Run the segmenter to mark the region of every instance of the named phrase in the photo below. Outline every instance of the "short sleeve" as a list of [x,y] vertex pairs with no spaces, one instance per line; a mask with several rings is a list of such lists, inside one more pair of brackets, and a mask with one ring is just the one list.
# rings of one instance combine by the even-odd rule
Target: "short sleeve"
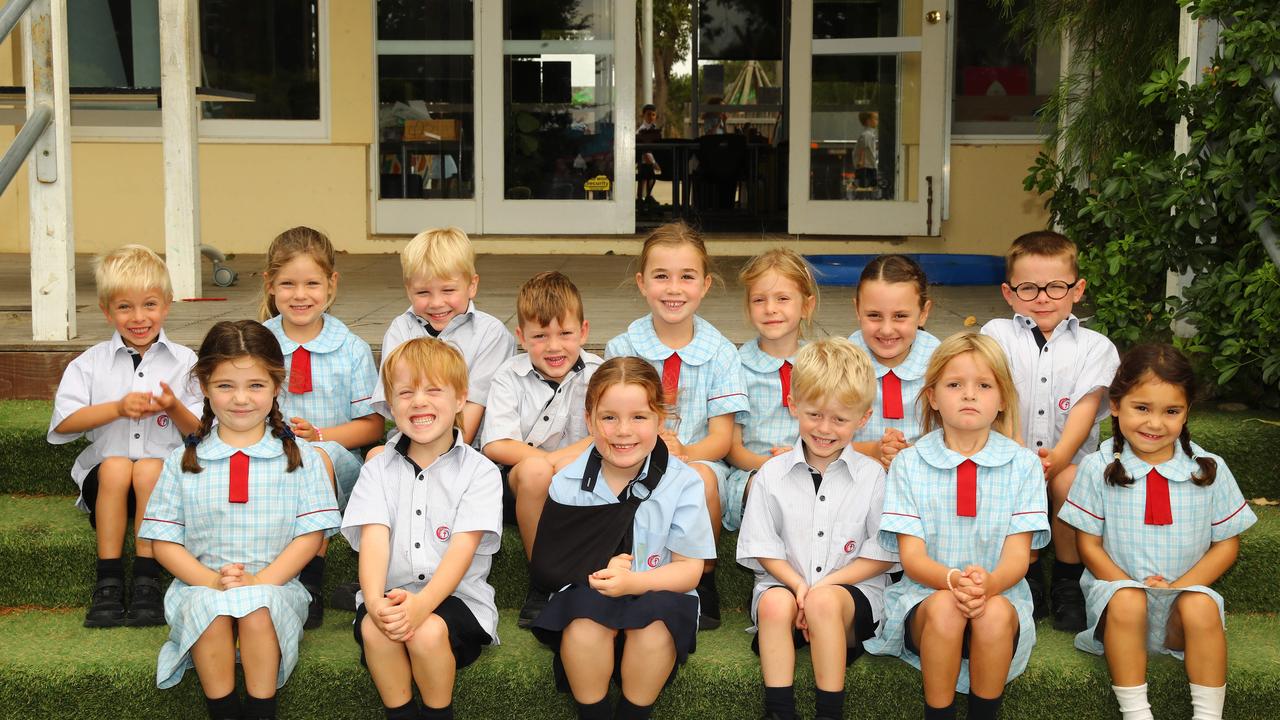
[[1087,456],[1079,465],[1067,499],[1063,504],[1058,514],[1059,519],[1082,532],[1100,537],[1103,533],[1105,516],[1103,501],[1105,462],[1106,455],[1096,452]]
[[303,465],[293,471],[304,474],[297,479],[297,511],[293,527],[293,538],[317,531],[323,531],[325,538],[336,534],[342,520],[332,485],[329,481],[325,467],[316,450],[301,444]]
[[491,382],[499,367],[515,352],[515,339],[498,320],[491,318],[495,328],[474,338],[478,345],[476,353],[468,364],[468,402],[488,407]]
[[741,361],[738,354],[731,344],[726,341],[724,345],[716,354],[709,367],[713,375],[709,388],[707,402],[707,418],[743,411],[749,411],[749,404],[743,382]]
[[363,466],[344,511],[341,526],[341,532],[353,550],[359,552],[362,527],[366,525],[381,525],[391,528],[391,519],[384,491],[382,480],[379,476],[379,463],[371,461]]
[[61,378],[55,396],[53,410],[47,434],[47,441],[52,444],[63,444],[71,442],[81,437],[84,433],[63,433],[55,432],[55,428],[71,415],[90,404],[92,379],[89,364],[82,354],[68,365]]
[[1215,456],[1217,471],[1213,489],[1213,521],[1211,541],[1218,542],[1240,534],[1257,522],[1257,516],[1244,498],[1233,475],[1223,460]]
[[354,341],[349,350],[352,355],[352,362],[350,384],[350,408],[349,417],[354,418],[364,417],[376,412],[372,405],[374,387],[378,384],[378,374],[373,362],[372,352],[367,343],[353,335]]
[[688,558],[705,559],[714,559],[717,555],[705,498],[703,482],[696,472],[681,463],[668,469],[677,471],[682,488],[667,536],[667,549]]
[[899,559],[896,551],[887,549],[881,544],[881,529],[886,488],[886,477],[884,471],[877,466],[871,470],[875,473],[875,477],[865,522],[866,537],[857,556],[871,560],[897,562]]
[[[1080,374],[1071,393],[1071,401],[1073,405],[1087,395],[1096,390],[1109,387],[1119,366],[1119,356],[1115,345],[1106,337],[1096,333],[1089,333],[1087,337],[1091,344],[1080,366]],[[1099,422],[1110,414],[1109,404],[1104,399],[1099,406],[1093,422]]]
[[507,440],[524,441],[520,423],[519,398],[516,374],[509,365],[505,365],[494,374],[489,392],[489,401],[485,408],[484,422],[481,429],[481,448],[494,441]]
[[910,483],[914,468],[920,465],[914,448],[909,448],[900,453],[890,466],[883,502],[883,510],[880,520],[880,532],[879,543],[884,550],[895,553],[899,552],[897,535],[901,533],[916,536],[924,539],[924,527]]
[[391,420],[391,413],[387,399],[383,390],[383,365],[394,349],[409,339],[408,335],[400,329],[402,315],[392,320],[383,338],[380,353],[382,361],[379,365],[371,395],[370,408]]
[[182,475],[181,462],[185,448],[178,448],[165,459],[160,476],[153,490],[147,505],[143,512],[143,519],[138,532],[139,538],[185,544],[185,516],[182,499]]
[[461,497],[455,514],[453,532],[484,532],[476,551],[476,555],[493,555],[500,549],[502,526],[502,480],[498,468],[487,459],[477,455],[470,460],[469,466],[472,477]]
[[1007,534],[1011,535],[1026,532],[1032,532],[1031,547],[1035,549],[1045,547],[1050,542],[1050,527],[1043,468],[1037,456],[1031,451],[1019,448],[1010,464],[1012,475],[1011,481],[1016,484],[1017,492],[1011,510],[1011,517]]
[[775,472],[766,462],[757,473],[753,481],[752,491],[748,495],[740,527],[736,553],[736,558],[740,564],[754,571],[764,570],[758,559],[786,559],[785,543],[779,532],[779,519],[774,516],[775,502],[772,493]]
[[609,340],[605,348],[604,359],[607,360],[616,357],[633,355],[634,352],[627,338],[625,332]]

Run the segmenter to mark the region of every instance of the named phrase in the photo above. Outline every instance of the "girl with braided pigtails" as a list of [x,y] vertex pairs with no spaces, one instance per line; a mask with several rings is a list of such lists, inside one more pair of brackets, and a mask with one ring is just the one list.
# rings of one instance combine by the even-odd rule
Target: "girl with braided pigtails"
[[[256,321],[218,322],[203,340],[193,372],[206,394],[199,429],[166,459],[159,480],[147,506],[139,536],[153,541],[156,558],[175,578],[164,599],[165,617],[172,630],[161,649],[157,672],[158,688],[176,686],[188,667],[196,667],[211,718],[275,718],[275,694],[294,668],[310,596],[296,576],[315,554],[324,536],[335,533],[340,523],[335,495],[318,452],[296,437],[282,416],[277,399],[286,373],[280,346],[271,332]],[[236,659],[244,666],[245,703],[236,695]]]
[[1079,650],[1105,655],[1123,720],[1151,719],[1145,680],[1148,652],[1164,653],[1184,659],[1195,720],[1221,719],[1225,699],[1226,647],[1222,596],[1209,587],[1229,569],[1238,555],[1240,534],[1257,521],[1223,460],[1191,442],[1187,419],[1197,384],[1189,361],[1169,345],[1141,345],[1130,350],[1122,360],[1109,391],[1113,439],[1080,463],[1076,479],[1058,517],[1078,529],[1077,544],[1087,569],[1081,579],[1089,626],[1074,639]]

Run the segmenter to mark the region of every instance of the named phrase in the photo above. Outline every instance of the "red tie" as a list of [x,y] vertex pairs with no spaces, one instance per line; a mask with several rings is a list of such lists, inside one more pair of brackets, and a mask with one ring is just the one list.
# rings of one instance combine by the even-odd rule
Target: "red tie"
[[1145,512],[1144,523],[1148,525],[1171,525],[1173,521],[1171,511],[1168,479],[1164,477],[1153,467],[1147,475]]
[[789,361],[784,361],[778,371],[781,384],[782,398],[783,407],[789,407],[789,396],[791,387],[792,365]]
[[957,516],[970,517],[976,517],[977,473],[977,465],[971,459],[967,459],[957,466],[957,501],[956,512]]
[[248,503],[249,457],[242,452],[238,451],[230,457],[230,472],[229,495],[228,502],[233,503]]
[[677,393],[679,385],[679,378],[682,362],[677,353],[673,353],[663,362],[662,377],[662,386],[665,402],[671,405],[675,405]]
[[299,345],[292,355],[288,389],[291,394],[304,394],[312,391],[311,354],[305,347]]
[[904,415],[902,398],[901,381],[892,371],[888,371],[882,378],[882,416],[887,419],[903,419]]

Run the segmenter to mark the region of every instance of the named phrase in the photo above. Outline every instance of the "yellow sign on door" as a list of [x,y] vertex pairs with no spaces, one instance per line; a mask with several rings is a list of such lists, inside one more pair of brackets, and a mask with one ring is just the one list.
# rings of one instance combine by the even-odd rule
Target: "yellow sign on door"
[[584,186],[584,191],[602,191],[606,192],[610,190],[611,186],[611,180],[605,175],[599,175],[585,181]]

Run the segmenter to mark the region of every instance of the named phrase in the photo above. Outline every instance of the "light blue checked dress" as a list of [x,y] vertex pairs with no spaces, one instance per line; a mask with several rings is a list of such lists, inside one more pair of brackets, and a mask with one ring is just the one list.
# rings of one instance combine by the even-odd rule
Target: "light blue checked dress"
[[[664,362],[674,353],[680,354],[681,366],[676,403],[676,413],[679,419],[678,440],[685,446],[706,438],[710,418],[749,410],[748,400],[743,385],[740,359],[736,347],[708,322],[695,315],[693,340],[685,347],[675,350],[662,343],[654,329],[651,315],[646,315],[630,323],[626,331],[610,340],[606,345],[605,359],[620,356],[636,356],[648,361],[662,375]],[[710,467],[717,477],[721,499],[732,493],[726,486],[730,469],[725,461],[693,461]]]
[[[868,421],[854,436],[854,442],[879,441],[889,427],[902,431],[909,443],[913,443],[920,437],[922,420],[918,398],[924,388],[924,378],[930,358],[940,343],[939,339],[924,330],[919,330],[906,357],[900,365],[894,368],[885,367],[870,349],[860,330],[850,335],[849,340],[866,352],[875,370],[876,381],[876,397],[871,406],[872,414]],[[891,369],[901,382],[904,417],[900,419],[887,419],[883,417],[883,397],[882,382],[884,377]]]
[[[956,467],[967,458],[945,446],[941,429],[921,437],[916,444],[902,451],[891,464],[880,530],[880,546],[891,552],[899,552],[898,533],[923,538],[930,558],[949,567],[962,568],[974,563],[992,571],[997,565],[1008,535],[1032,532],[1032,549],[1044,547],[1050,538],[1042,467],[1036,454],[993,430],[982,450],[969,458],[977,464],[977,517],[956,516]],[[880,655],[895,655],[919,669],[920,657],[906,649],[903,638],[910,630],[905,624],[907,612],[936,592],[906,576],[886,590],[884,621],[877,636],[865,644],[866,651]],[[1020,635],[1006,683],[1024,671],[1036,640],[1032,599],[1025,580],[1021,579],[1002,594],[1016,609],[1020,623]],[[958,692],[969,693],[968,660],[963,660],[956,686]]]
[[[181,544],[206,567],[216,570],[229,563],[244,563],[246,572],[257,573],[271,563],[298,536],[318,531],[333,535],[341,521],[329,480],[317,452],[304,441],[299,441],[303,465],[289,474],[281,441],[267,433],[257,444],[239,450],[249,456],[248,503],[228,503],[230,458],[238,449],[225,444],[214,430],[196,449],[202,472],[185,474],[180,467],[184,448],[177,448],[167,459],[147,507],[138,537]],[[169,638],[160,650],[156,679],[158,688],[173,687],[192,664],[190,648],[217,616],[241,618],[258,609],[267,607],[276,630],[281,656],[277,687],[283,686],[298,661],[298,646],[311,597],[295,577],[283,585],[257,585],[224,591],[192,586],[174,578],[165,596],[165,618],[170,627]]]
[[[768,457],[772,447],[792,446],[798,436],[798,423],[783,404],[782,386],[779,371],[784,361],[760,350],[757,338],[743,344],[738,351],[742,367],[743,384],[748,398],[749,410],[736,413],[735,422],[741,426],[744,447],[754,453]],[[723,524],[725,530],[734,531],[739,528],[744,510],[744,490],[753,471],[730,467],[730,472],[721,493]],[[791,356],[785,359],[794,366],[795,358]]]
[[1153,466],[1137,457],[1126,443],[1120,459],[1133,484],[1124,487],[1108,485],[1104,478],[1105,467],[1113,460],[1113,453],[1100,451],[1090,454],[1080,464],[1067,501],[1059,512],[1060,519],[1086,533],[1102,537],[1104,551],[1132,580],[1099,581],[1086,569],[1080,581],[1086,600],[1088,627],[1074,638],[1077,649],[1103,655],[1103,643],[1095,638],[1098,620],[1115,592],[1128,586],[1146,591],[1148,606],[1148,650],[1183,658],[1183,653],[1165,647],[1165,636],[1173,602],[1181,592],[1201,592],[1213,598],[1222,614],[1223,598],[1213,589],[1201,585],[1180,589],[1147,588],[1141,581],[1156,574],[1171,582],[1191,569],[1207,552],[1211,544],[1240,534],[1258,521],[1222,458],[1193,445],[1195,456],[1212,458],[1218,465],[1214,484],[1200,487],[1190,480],[1200,466],[1176,444],[1173,458],[1154,467],[1168,482],[1173,524],[1156,526],[1144,524],[1147,476]]
[[[312,392],[294,395],[288,391],[288,381],[283,385],[279,397],[280,406],[285,419],[300,417],[320,428],[336,426],[376,413],[370,402],[378,377],[371,350],[367,343],[349,330],[340,320],[326,313],[321,333],[316,338],[300,345],[311,353]],[[363,459],[358,453],[333,441],[311,443],[328,456],[334,467],[339,506],[344,508],[359,474]],[[292,358],[299,345],[286,335],[279,315],[263,323],[276,337],[284,354],[286,369],[292,368]]]

